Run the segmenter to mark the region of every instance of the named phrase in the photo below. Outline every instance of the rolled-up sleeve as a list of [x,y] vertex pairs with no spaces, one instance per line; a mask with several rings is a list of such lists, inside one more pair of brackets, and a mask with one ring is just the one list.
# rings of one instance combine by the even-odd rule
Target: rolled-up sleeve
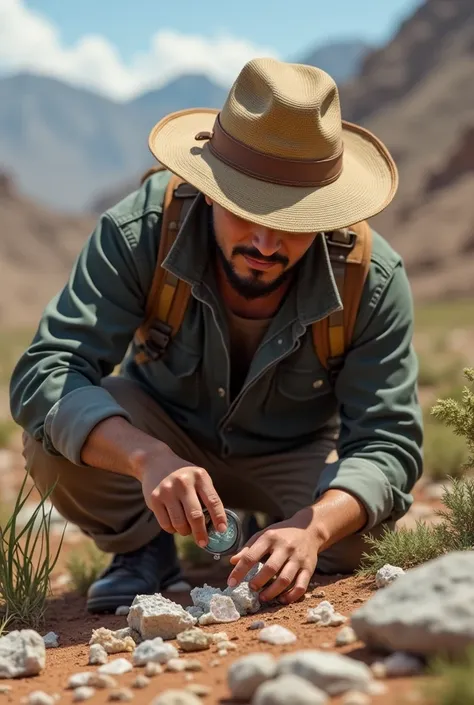
[[385,520],[398,518],[404,515],[412,502],[411,491],[422,472],[422,442],[423,438],[422,415],[418,400],[417,385],[418,363],[412,342],[414,313],[410,287],[402,261],[390,269],[379,266],[376,288],[368,283],[358,318],[353,344],[347,355],[344,366],[337,379],[335,390],[340,406],[341,426],[337,461],[327,466],[321,476],[315,494],[316,499],[330,488],[344,490],[358,498],[366,508],[368,521],[361,531],[366,531]]
[[81,465],[81,449],[87,437],[95,425],[106,418],[117,415],[128,418],[128,414],[101,385],[102,378],[112,373],[116,365],[121,362],[136,329],[143,319],[146,283],[138,262],[145,257],[139,246],[140,242],[129,226],[119,228],[109,213],[99,218],[96,226],[76,260],[66,285],[46,306],[33,340],[16,365],[10,381],[10,408],[14,420],[45,447],[46,452],[62,455],[74,463]]

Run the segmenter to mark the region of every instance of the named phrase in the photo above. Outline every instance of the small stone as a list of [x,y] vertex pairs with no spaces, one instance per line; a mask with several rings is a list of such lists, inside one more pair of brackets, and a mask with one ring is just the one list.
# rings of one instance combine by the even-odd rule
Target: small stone
[[89,665],[102,665],[108,662],[108,658],[107,653],[102,645],[98,643],[90,645],[89,658]]
[[133,652],[136,645],[134,640],[130,635],[130,630],[129,628],[113,631],[103,627],[99,627],[101,628],[93,630],[91,638],[89,642],[90,645],[100,644],[108,654],[113,654],[125,652]]
[[51,631],[44,636],[43,635],[43,639],[45,646],[45,648],[55,648],[59,647],[59,636],[55,633]]
[[261,653],[254,653],[245,656],[233,662],[228,669],[227,678],[228,686],[233,698],[239,700],[250,700],[259,686],[266,681],[274,677],[277,670],[277,662],[271,654]]
[[154,662],[148,662],[145,666],[144,672],[145,676],[151,678],[156,676],[162,673],[163,671],[161,664]]
[[388,564],[386,564],[377,571],[375,579],[376,587],[380,589],[385,587],[397,580],[400,576],[405,574],[405,572],[402,568]]
[[0,694],[8,694],[11,692],[12,688],[12,686],[6,685],[0,685]]
[[73,701],[77,702],[81,701],[85,701],[91,698],[95,695],[95,690],[93,687],[85,686],[79,686],[75,691],[73,697]]
[[187,652],[199,651],[208,649],[212,640],[212,637],[199,628],[192,628],[194,629],[187,630],[177,635],[177,641],[180,648]]
[[143,641],[139,646],[137,646],[133,654],[133,664],[136,666],[143,666],[150,662],[156,662],[162,664],[167,663],[170,659],[174,659],[178,658],[179,654],[177,650],[172,644],[164,643],[162,637],[156,637],[155,639]]
[[166,664],[166,670],[172,672],[181,672],[185,670],[186,664],[184,659],[175,658],[171,658]]
[[204,614],[204,611],[198,606],[193,605],[188,607],[187,606],[186,610],[189,614],[197,620]]
[[132,670],[133,668],[132,664],[124,658],[119,658],[99,667],[98,672],[102,674],[111,675],[119,675],[123,674]]
[[256,620],[251,623],[248,628],[250,630],[259,630],[264,628],[266,623],[262,620]]
[[313,593],[313,596],[318,599],[322,599],[325,598],[326,594],[324,590],[320,590]]
[[215,667],[219,666],[221,662],[220,659],[216,658],[210,661],[210,667]]
[[130,606],[123,605],[116,608],[115,615],[120,616],[128,616],[130,610]]
[[48,694],[43,691],[38,690],[30,693],[27,698],[26,701],[28,705],[54,705],[56,701],[54,697]]
[[149,640],[158,637],[165,639],[174,639],[178,634],[195,625],[196,619],[181,606],[158,593],[153,595],[137,595],[133,601],[127,619],[129,627],[138,631],[143,639]]
[[416,675],[420,673],[423,669],[423,664],[421,660],[407,653],[401,652],[395,652],[382,661],[385,668],[386,677],[400,677]]
[[287,705],[289,702],[292,705],[325,705],[329,699],[324,692],[307,681],[295,675],[289,674],[280,676],[275,679],[265,682],[258,688],[252,701],[252,705]]
[[203,684],[199,684],[191,684],[186,686],[186,690],[201,698],[205,697],[212,692],[212,688],[209,686]]
[[244,579],[237,587],[233,588],[229,587],[225,589],[223,594],[231,598],[237,610],[241,616],[257,612],[261,607],[259,599],[258,592],[251,590],[248,582]]
[[220,642],[229,641],[229,638],[226,632],[218,632],[211,635],[212,639],[212,643],[217,644]]
[[23,630],[15,630],[0,638],[0,678],[13,678],[33,676],[37,675],[44,669],[46,657],[45,652],[45,644],[43,639],[36,631],[29,629]]
[[201,705],[201,702],[199,698],[188,690],[176,690],[173,689],[165,691],[152,701],[150,705]]
[[351,626],[346,626],[341,629],[338,633],[336,637],[336,646],[344,646],[352,644],[357,641],[357,637],[354,631]]
[[259,632],[259,640],[268,643],[275,645],[281,645],[290,644],[296,642],[297,638],[295,634],[286,628],[278,624],[266,627]]
[[139,674],[132,683],[132,687],[138,689],[142,689],[147,687],[151,682],[150,677],[149,679],[146,675],[140,674]]
[[210,605],[209,612],[204,614],[199,620],[199,625],[207,625],[221,623],[228,623],[238,621],[241,616],[236,607],[233,601],[230,597],[223,595],[213,595],[210,601]]
[[201,662],[197,659],[184,659],[185,665],[185,669],[186,671],[195,672],[199,672],[203,670],[203,666]]
[[96,688],[103,689],[114,688],[118,686],[116,679],[113,678],[113,676],[96,672],[93,672],[90,676],[86,685]]
[[185,681],[188,682],[192,681],[194,679],[194,675],[191,673],[185,673],[184,678]]
[[224,648],[219,648],[218,653],[217,651],[219,657],[224,657],[228,655],[228,651]]
[[88,685],[90,677],[94,675],[92,671],[88,671],[86,672],[81,672],[74,674],[70,677],[68,681],[67,688],[71,689],[75,689],[79,687]]
[[371,701],[370,696],[365,693],[358,691],[350,691],[345,694],[342,700],[341,705],[370,705]]
[[323,601],[315,608],[308,609],[307,614],[307,623],[316,623],[322,626],[339,626],[348,620],[347,618],[336,612],[334,607],[329,601]]
[[108,701],[123,702],[129,702],[133,700],[134,696],[133,692],[129,689],[125,687],[123,687],[109,693]]
[[315,650],[307,650],[290,653],[282,656],[279,661],[277,669],[279,674],[293,673],[309,681],[314,685],[324,691],[329,695],[339,695],[351,690],[367,692],[368,686],[372,679],[372,672],[365,664],[338,653],[331,653]]
[[218,644],[219,649],[224,649],[228,651],[234,651],[238,649],[237,645],[235,643],[228,641],[219,641]]

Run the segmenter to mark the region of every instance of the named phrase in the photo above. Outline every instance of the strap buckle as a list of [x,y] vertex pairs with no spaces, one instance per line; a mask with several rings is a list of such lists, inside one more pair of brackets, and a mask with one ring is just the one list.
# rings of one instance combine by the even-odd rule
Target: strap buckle
[[172,329],[169,325],[161,321],[158,320],[153,323],[148,332],[148,337],[146,341],[142,346],[150,358],[154,361],[161,359],[166,351],[168,345],[171,339]]
[[353,249],[356,243],[357,236],[355,232],[349,229],[342,230],[338,230],[324,233],[325,238],[330,250],[329,254],[331,259],[335,259],[339,261],[346,258],[349,251]]

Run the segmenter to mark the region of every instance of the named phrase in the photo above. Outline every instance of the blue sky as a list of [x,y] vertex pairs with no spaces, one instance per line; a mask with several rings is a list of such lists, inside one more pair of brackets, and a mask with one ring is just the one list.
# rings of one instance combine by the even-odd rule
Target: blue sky
[[334,0],[323,3],[317,0],[259,0],[200,0],[76,0],[0,0],[0,72],[31,70],[87,86],[117,99],[124,99],[152,85],[159,85],[175,75],[193,69],[201,71],[222,84],[228,84],[245,61],[256,55],[273,55],[286,59],[297,58],[308,49],[332,39],[360,37],[375,43],[385,43],[403,19],[411,14],[422,0]]

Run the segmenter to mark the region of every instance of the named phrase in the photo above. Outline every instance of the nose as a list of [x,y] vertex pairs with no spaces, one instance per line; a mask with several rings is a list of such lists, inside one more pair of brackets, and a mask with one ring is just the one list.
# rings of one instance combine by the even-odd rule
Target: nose
[[281,238],[277,231],[262,227],[254,231],[252,242],[253,246],[264,256],[268,257],[276,253],[281,248]]

